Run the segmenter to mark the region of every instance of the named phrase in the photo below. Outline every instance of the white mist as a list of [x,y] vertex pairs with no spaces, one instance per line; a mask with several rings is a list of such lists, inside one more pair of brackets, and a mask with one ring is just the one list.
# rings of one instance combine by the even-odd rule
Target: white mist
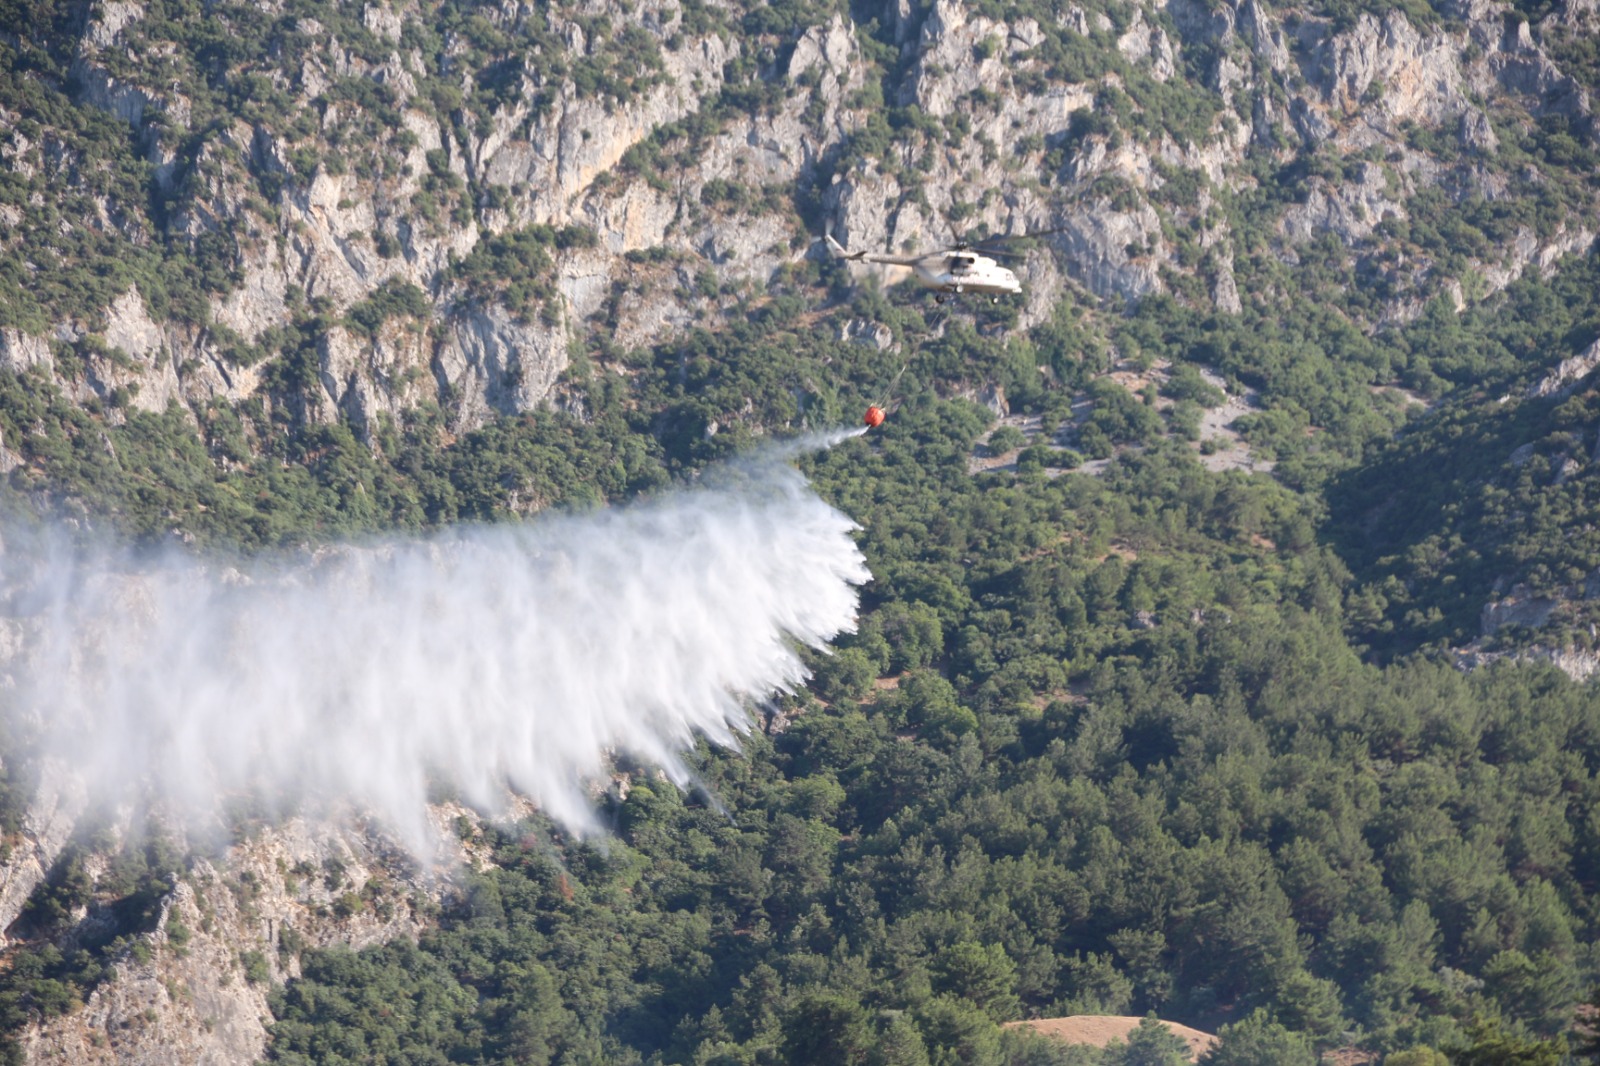
[[424,844],[429,777],[451,784],[472,804],[498,810],[511,787],[576,833],[596,829],[587,783],[604,772],[611,750],[660,765],[681,785],[688,779],[679,757],[699,733],[726,745],[751,726],[750,704],[805,680],[797,645],[817,647],[854,626],[858,586],[869,578],[849,519],[819,499],[782,457],[853,435],[842,432],[776,448],[637,506],[329,550],[315,560],[238,570],[174,554],[137,563],[116,554],[11,548],[0,556],[0,578],[23,650],[13,661],[12,707],[53,756],[80,772],[93,795],[114,802],[161,802],[198,825],[215,824],[225,801],[252,792],[281,807],[347,808],[374,815],[417,848]]

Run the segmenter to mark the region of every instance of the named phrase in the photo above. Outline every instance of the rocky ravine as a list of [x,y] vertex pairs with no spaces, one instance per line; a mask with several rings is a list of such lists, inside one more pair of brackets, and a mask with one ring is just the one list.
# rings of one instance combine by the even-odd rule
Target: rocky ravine
[[[110,967],[110,975],[90,993],[82,1009],[29,1028],[21,1039],[31,1063],[246,1064],[260,1060],[272,1019],[266,998],[269,988],[299,975],[299,951],[338,944],[356,948],[416,935],[426,927],[468,863],[484,861],[455,844],[447,829],[463,816],[475,823],[478,816],[455,805],[432,809],[442,846],[432,865],[420,866],[381,833],[298,818],[255,833],[246,841],[209,853],[203,844],[161,904],[155,929],[137,936]],[[14,856],[0,875],[8,889],[39,881],[40,870],[60,854],[60,833],[37,840],[34,851]],[[109,918],[92,905],[73,915],[77,930],[88,930]],[[15,893],[6,891],[6,926],[15,932]],[[37,816],[60,828],[59,811],[45,811],[41,802]],[[104,873],[104,861],[91,856],[90,872]],[[28,824],[40,824],[32,811]]]

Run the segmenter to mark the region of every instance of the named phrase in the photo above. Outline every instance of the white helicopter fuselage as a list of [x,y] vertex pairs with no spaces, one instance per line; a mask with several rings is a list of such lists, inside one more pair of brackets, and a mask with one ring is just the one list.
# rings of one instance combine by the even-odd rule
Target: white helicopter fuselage
[[1021,283],[1013,271],[998,264],[994,259],[967,248],[915,256],[898,256],[848,251],[837,243],[830,234],[826,236],[826,243],[834,256],[851,261],[900,266],[910,269],[921,284],[936,291],[942,302],[945,294],[977,293],[994,297],[1022,292]]
[[988,295],[1019,294],[1022,287],[1014,272],[986,256],[964,253],[945,256],[927,257],[910,264],[920,283],[941,292],[958,294],[970,292]]

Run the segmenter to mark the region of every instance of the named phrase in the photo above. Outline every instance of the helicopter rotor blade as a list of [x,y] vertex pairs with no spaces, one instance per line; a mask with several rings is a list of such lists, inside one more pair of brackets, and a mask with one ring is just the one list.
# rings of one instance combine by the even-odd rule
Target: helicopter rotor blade
[[1004,234],[992,235],[972,243],[972,247],[987,251],[994,250],[999,250],[999,246],[1011,243],[1049,236],[1066,231],[1069,227],[1061,226],[1048,229],[1012,234]]
[[963,233],[958,231],[956,220],[951,215],[951,211],[940,212],[948,236],[952,239],[951,250],[955,252],[966,251],[972,244]]

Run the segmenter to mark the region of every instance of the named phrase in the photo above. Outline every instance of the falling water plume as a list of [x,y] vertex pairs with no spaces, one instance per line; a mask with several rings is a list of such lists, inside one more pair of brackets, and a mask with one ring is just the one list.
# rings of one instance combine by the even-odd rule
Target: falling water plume
[[103,800],[155,796],[196,822],[216,821],[226,800],[248,790],[283,806],[347,807],[373,813],[415,846],[424,841],[429,780],[447,781],[474,805],[497,810],[510,787],[576,833],[598,828],[586,784],[603,774],[614,751],[657,765],[682,786],[691,780],[681,756],[699,734],[726,746],[751,726],[750,704],[804,682],[799,646],[817,647],[854,626],[858,586],[869,578],[850,519],[819,499],[784,459],[855,435],[843,430],[768,447],[650,501],[620,508],[324,549],[293,565],[261,563],[238,568],[174,553],[142,559],[114,551],[83,551],[12,535],[0,557],[0,579],[13,655],[12,713],[37,730],[46,751],[76,769]]

